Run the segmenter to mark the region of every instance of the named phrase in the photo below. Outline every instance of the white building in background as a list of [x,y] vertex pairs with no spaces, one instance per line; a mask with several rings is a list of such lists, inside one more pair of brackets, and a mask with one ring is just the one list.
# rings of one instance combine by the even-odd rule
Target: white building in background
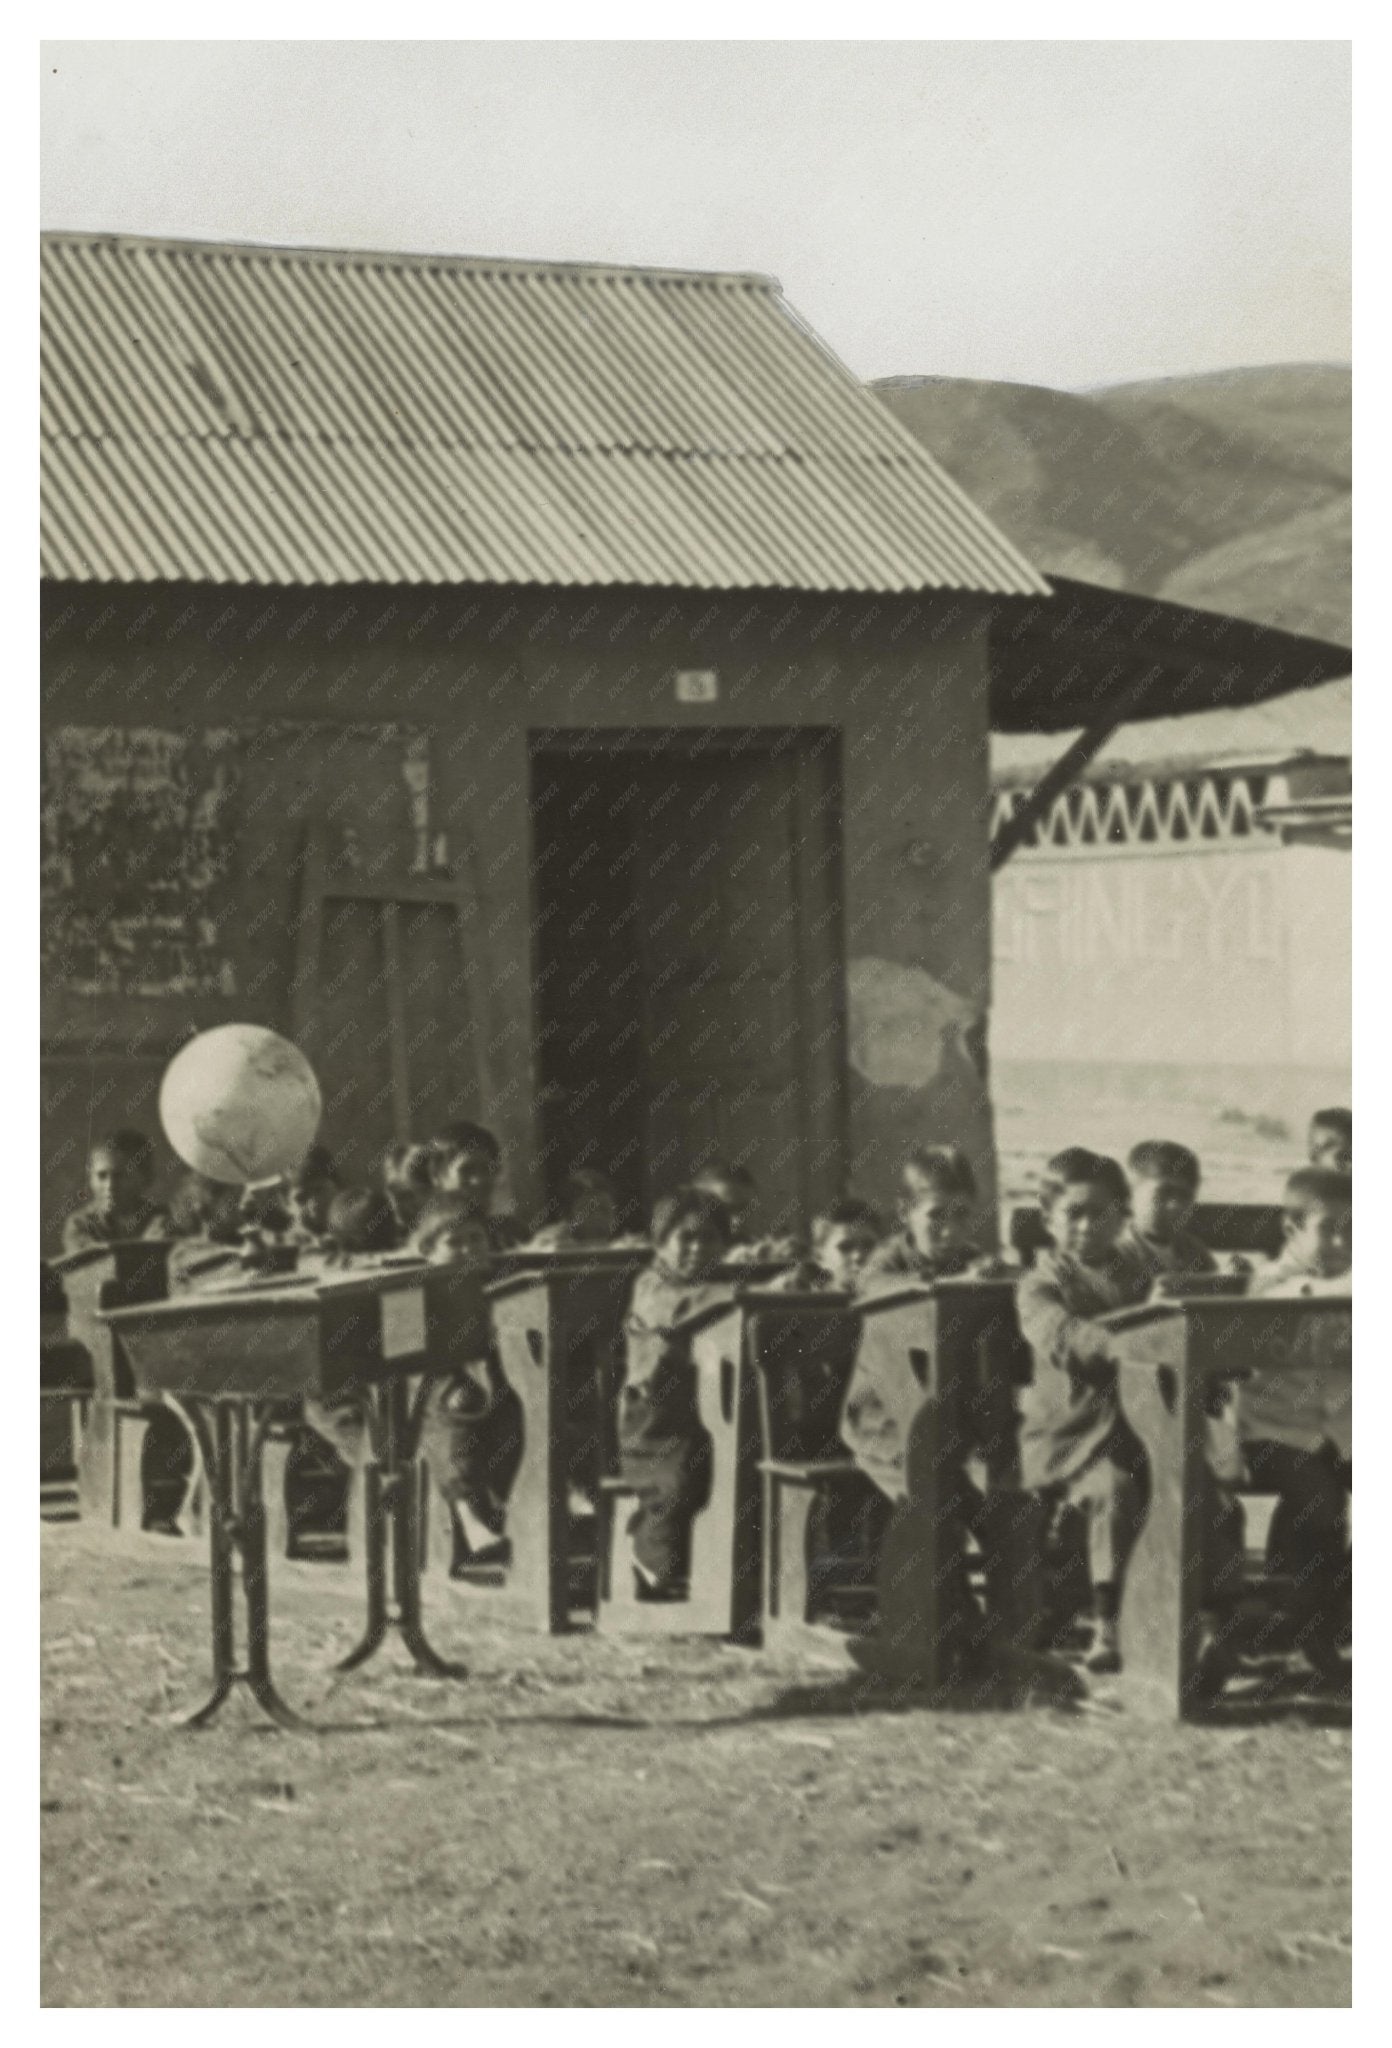
[[[1205,1163],[1207,1189],[1215,1198],[1268,1199],[1302,1144],[1304,1122],[1314,1107],[1350,1100],[1351,994],[1349,685],[1345,681],[1244,713],[1221,713],[1121,732],[1084,779],[1062,792],[993,882],[992,1080],[1003,1190],[1024,1192],[1047,1154],[1072,1141],[1122,1153],[1141,1136],[1173,1137],[1194,1146]],[[993,781],[993,836],[1039,776],[1032,741],[997,741]]]

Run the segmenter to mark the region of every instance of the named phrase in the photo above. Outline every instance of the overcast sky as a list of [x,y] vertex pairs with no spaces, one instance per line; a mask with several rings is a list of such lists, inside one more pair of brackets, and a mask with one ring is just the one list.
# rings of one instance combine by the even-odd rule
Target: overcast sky
[[721,44],[59,43],[42,46],[42,225],[180,236],[760,271],[778,276],[792,302],[859,375],[949,374],[1069,386],[1278,360],[1347,361],[1350,351],[1349,46],[1343,43]]

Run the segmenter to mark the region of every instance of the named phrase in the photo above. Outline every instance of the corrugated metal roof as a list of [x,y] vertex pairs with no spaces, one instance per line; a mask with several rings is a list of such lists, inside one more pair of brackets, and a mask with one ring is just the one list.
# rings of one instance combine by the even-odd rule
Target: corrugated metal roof
[[903,592],[940,588],[1047,597],[1050,587],[926,452],[802,325],[771,281],[755,277],[199,244],[62,233],[42,238],[42,569],[52,579],[86,581],[186,580],[262,584],[518,582]]

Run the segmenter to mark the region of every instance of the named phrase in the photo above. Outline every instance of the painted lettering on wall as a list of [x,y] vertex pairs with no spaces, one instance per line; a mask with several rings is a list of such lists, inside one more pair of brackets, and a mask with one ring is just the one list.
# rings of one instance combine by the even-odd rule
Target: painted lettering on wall
[[995,958],[999,964],[1057,964],[1080,967],[1147,962],[1201,962],[1214,967],[1234,960],[1275,963],[1282,955],[1274,868],[1261,856],[1225,857],[1180,856],[1111,861],[1017,862],[999,877],[994,896]]
[[1183,1062],[1264,1061],[1279,1057],[1289,1033],[1288,904],[1281,848],[1247,852],[1186,850],[1128,857],[1101,854],[1033,860],[1020,856],[998,875],[994,889],[992,1043],[998,1058]]

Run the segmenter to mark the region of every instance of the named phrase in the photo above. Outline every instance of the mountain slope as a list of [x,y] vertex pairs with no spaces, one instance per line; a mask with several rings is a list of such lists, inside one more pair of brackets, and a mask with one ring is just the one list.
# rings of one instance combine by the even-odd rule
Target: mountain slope
[[1038,387],[936,378],[893,378],[874,384],[876,393],[1044,571],[1163,597],[1348,644],[1351,375],[1336,365],[1275,365],[1066,393]]
[[1350,596],[1347,575],[1332,574],[1332,565],[1347,563],[1351,549],[1351,507],[1347,495],[1317,503],[1284,521],[1237,536],[1188,561],[1162,584],[1158,595],[1202,609],[1227,612],[1346,645],[1351,642]]
[[1289,472],[1347,487],[1351,477],[1351,375],[1347,368],[1334,365],[1276,365],[1104,387],[1089,393],[1111,416],[1144,433],[1151,422],[1163,428],[1178,414],[1201,425],[1214,435],[1258,447],[1264,458]]

